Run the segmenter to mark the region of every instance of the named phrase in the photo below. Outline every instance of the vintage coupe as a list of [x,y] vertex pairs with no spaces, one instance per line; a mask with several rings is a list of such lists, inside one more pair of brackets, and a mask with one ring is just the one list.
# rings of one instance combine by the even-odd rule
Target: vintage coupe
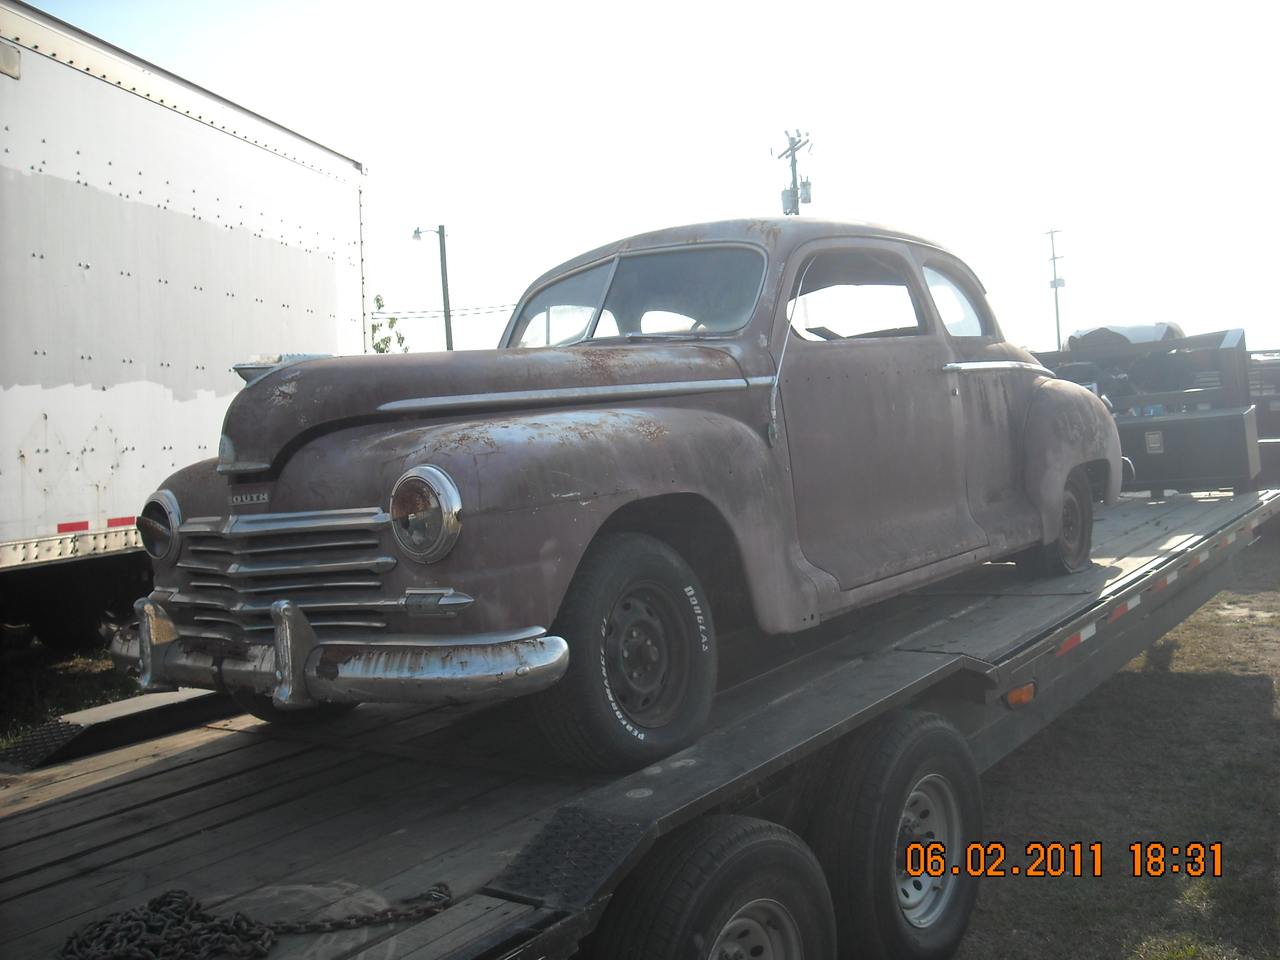
[[534,694],[535,712],[550,741],[573,764],[604,770],[635,768],[694,742],[708,716],[718,677],[715,618],[745,617],[768,634],[786,633],[989,560],[1017,557],[1051,573],[1087,567],[1094,500],[1114,501],[1122,479],[1116,428],[1102,403],[1082,386],[1055,378],[1024,351],[1004,341],[977,278],[958,258],[921,239],[866,224],[776,218],[712,223],[653,232],[596,249],[542,276],[523,296],[496,351],[325,358],[277,365],[253,378],[229,405],[217,458],[178,471],[144,505],[138,524],[155,569],[155,591],[138,603],[139,627],[114,643],[115,658],[150,691],[182,685],[230,690],[249,711],[280,723],[319,719],[359,702],[454,703]]

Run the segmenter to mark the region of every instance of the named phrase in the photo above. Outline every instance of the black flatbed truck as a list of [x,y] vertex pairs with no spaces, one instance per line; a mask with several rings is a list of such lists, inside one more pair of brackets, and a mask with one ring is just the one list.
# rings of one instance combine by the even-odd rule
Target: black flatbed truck
[[[1280,508],[1280,490],[1250,493],[1175,495],[1156,500],[1131,495],[1097,513],[1092,569],[1072,577],[1037,580],[1010,564],[992,564],[787,638],[746,634],[725,638],[723,678],[709,731],[696,745],[650,768],[616,779],[587,777],[556,766],[530,731],[519,702],[491,709],[366,707],[339,721],[304,729],[273,727],[243,716],[5,779],[0,792],[0,955],[13,958],[49,956],[75,928],[178,887],[189,891],[213,914],[244,912],[258,919],[339,916],[379,909],[444,881],[454,893],[450,907],[428,919],[283,938],[271,955],[469,960],[619,955],[661,926],[672,901],[670,872],[703,880],[684,900],[727,889],[724,873],[758,861],[763,875],[797,870],[795,850],[779,852],[783,826],[810,840],[829,874],[839,830],[821,823],[860,780],[869,748],[905,725],[948,725],[966,741],[975,775],[1024,742],[1222,589],[1229,579],[1230,560]],[[789,957],[830,947],[773,936],[767,899],[723,905],[747,937],[764,937],[764,955]],[[838,911],[857,879],[828,877]],[[693,870],[685,854],[711,850],[710,866]],[[968,915],[958,886],[942,910]],[[898,799],[885,822],[906,821]]]

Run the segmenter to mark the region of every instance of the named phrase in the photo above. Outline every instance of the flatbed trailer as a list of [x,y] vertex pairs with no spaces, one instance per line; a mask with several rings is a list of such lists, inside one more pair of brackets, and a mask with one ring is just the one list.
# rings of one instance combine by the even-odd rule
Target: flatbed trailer
[[697,744],[651,767],[619,778],[586,776],[556,765],[527,722],[521,701],[488,708],[368,706],[321,726],[287,729],[240,717],[0,780],[0,954],[8,958],[47,957],[81,926],[180,887],[220,917],[241,911],[256,919],[336,917],[383,909],[443,881],[453,892],[449,906],[431,918],[282,938],[270,955],[457,960],[565,957],[585,945],[622,880],[652,870],[654,843],[710,814],[745,814],[807,834],[811,812],[843,750],[876,720],[906,708],[943,717],[966,738],[977,771],[987,768],[1049,723],[1227,585],[1232,555],[1250,543],[1258,526],[1280,511],[1280,490],[1237,494],[1179,494],[1156,500],[1130,495],[1096,515],[1092,569],[1071,577],[1038,580],[1011,564],[992,564],[786,638],[745,633],[724,638],[721,685],[708,732]]

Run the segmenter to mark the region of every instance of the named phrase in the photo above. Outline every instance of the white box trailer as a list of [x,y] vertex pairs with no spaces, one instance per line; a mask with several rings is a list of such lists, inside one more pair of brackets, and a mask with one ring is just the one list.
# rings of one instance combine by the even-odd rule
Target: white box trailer
[[[365,320],[361,249],[362,165],[16,0],[0,0],[0,486],[0,600],[7,623],[32,622],[48,643],[83,625],[106,600],[146,591],[134,516],[145,499],[173,469],[214,455],[226,404],[242,383],[231,367],[256,355],[359,352],[363,348]],[[63,593],[44,615],[27,601],[52,589]]]

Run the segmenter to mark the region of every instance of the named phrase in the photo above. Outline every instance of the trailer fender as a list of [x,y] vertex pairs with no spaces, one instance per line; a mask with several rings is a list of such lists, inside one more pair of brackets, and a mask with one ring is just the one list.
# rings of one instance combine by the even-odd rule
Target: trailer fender
[[1069,381],[1045,378],[1038,386],[1029,404],[1023,432],[1025,455],[1024,489],[1042,517],[1042,543],[1050,543],[1058,536],[1067,477],[1076,466],[1085,466],[1090,476],[1094,497],[1110,505],[1118,499],[1122,477],[1120,442],[1114,421],[1104,404],[1087,389]]

